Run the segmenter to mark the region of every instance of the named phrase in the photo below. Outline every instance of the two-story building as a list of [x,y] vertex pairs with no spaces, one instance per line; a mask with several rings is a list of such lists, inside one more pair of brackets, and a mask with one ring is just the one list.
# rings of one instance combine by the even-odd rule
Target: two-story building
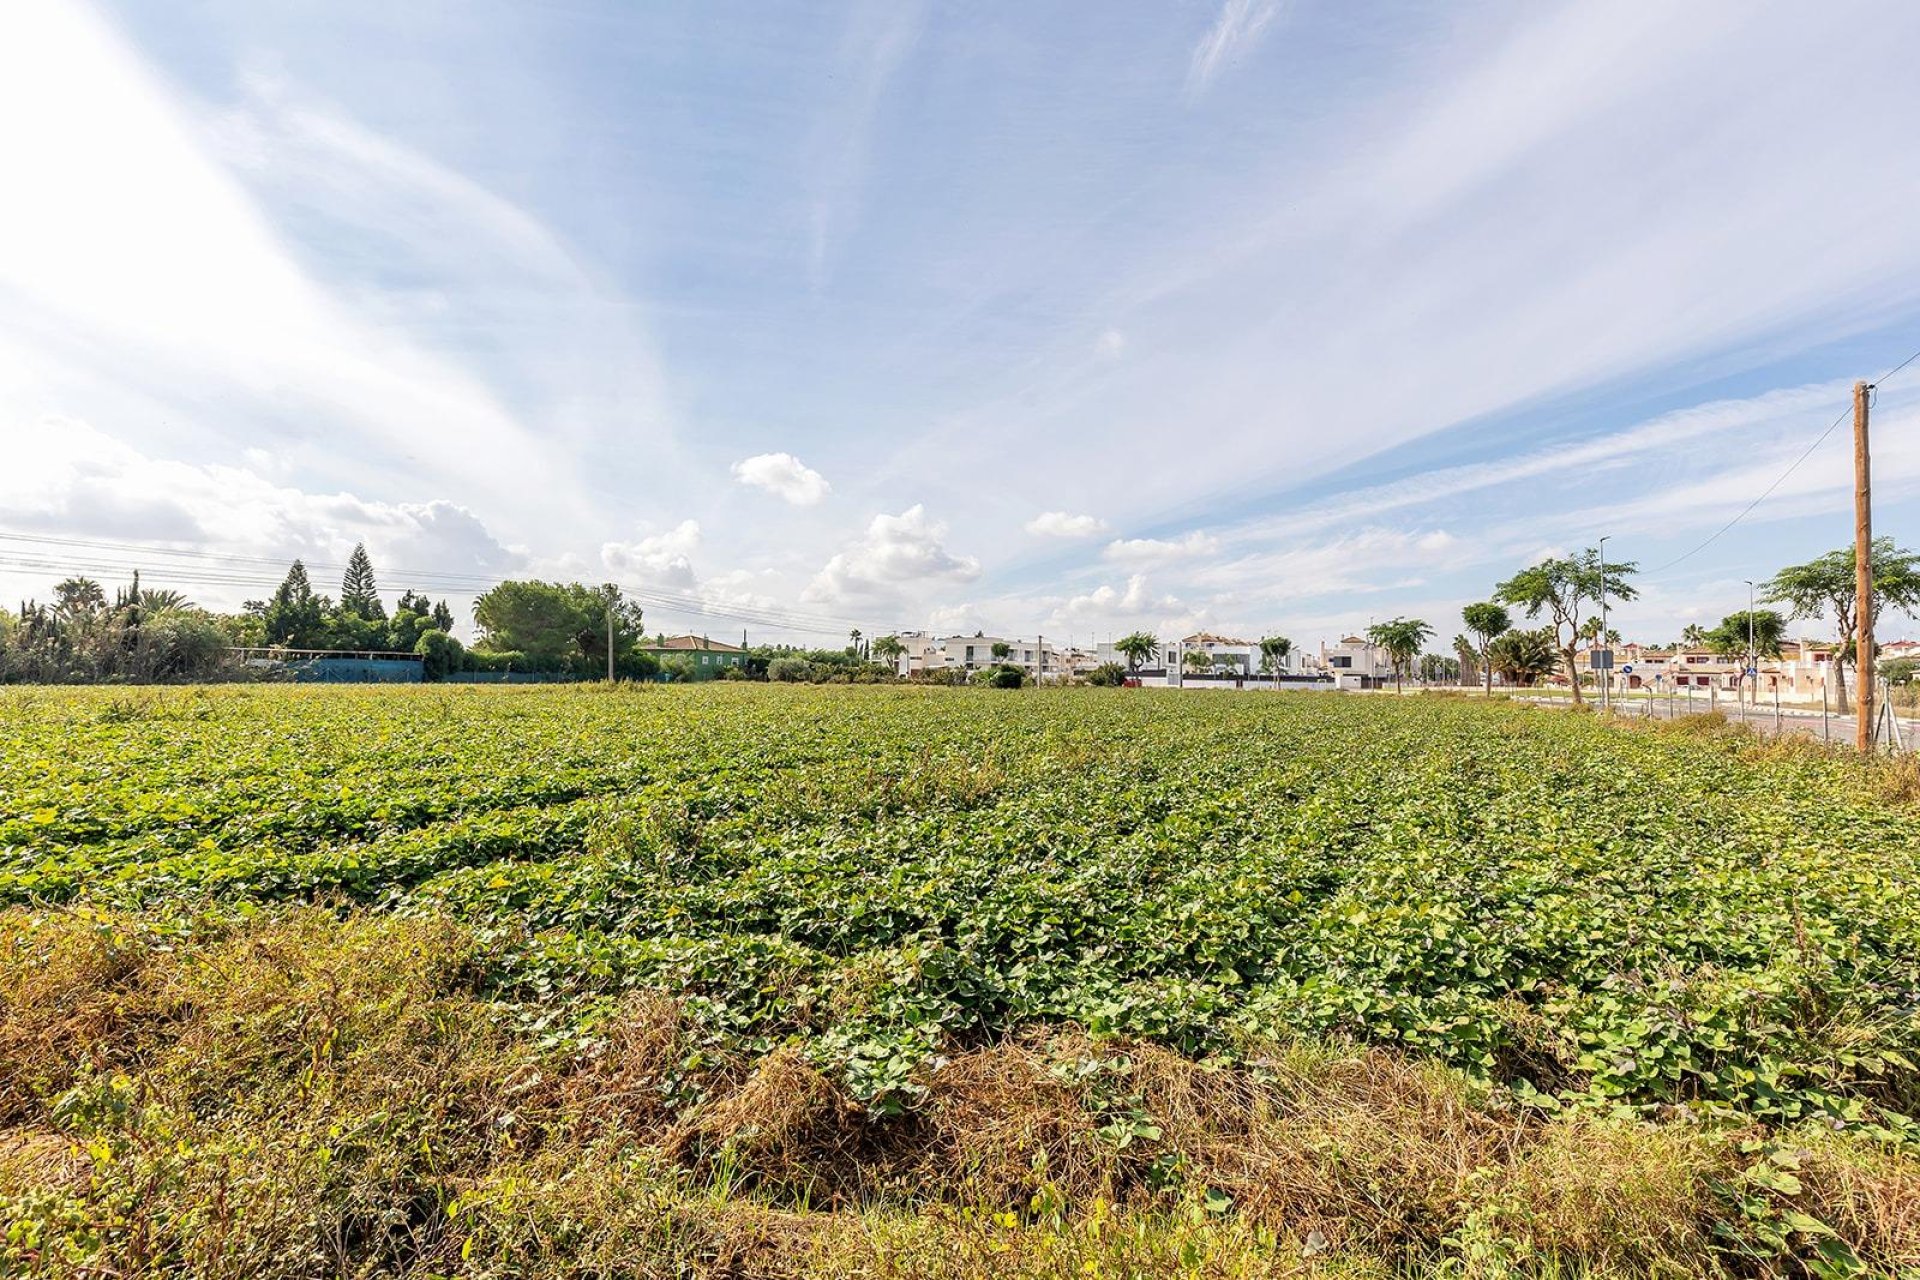
[[744,667],[746,655],[744,648],[712,640],[708,637],[688,635],[668,636],[661,635],[649,643],[636,645],[634,651],[650,655],[663,664],[683,658],[689,665],[695,680],[713,679],[727,669]]
[[[923,632],[906,632],[898,636],[906,650],[896,662],[898,674],[909,676],[944,669],[971,672],[1003,663],[1015,664],[1037,679],[1053,680],[1063,678],[1073,671],[1073,655],[1068,651],[1040,640],[1012,639],[978,633],[972,635],[939,637]],[[1004,655],[995,654],[999,646],[1004,646]]]
[[1336,687],[1342,689],[1365,689],[1382,687],[1392,680],[1392,662],[1386,651],[1362,637],[1349,635],[1332,645],[1321,642],[1317,664],[1324,673],[1332,677]]

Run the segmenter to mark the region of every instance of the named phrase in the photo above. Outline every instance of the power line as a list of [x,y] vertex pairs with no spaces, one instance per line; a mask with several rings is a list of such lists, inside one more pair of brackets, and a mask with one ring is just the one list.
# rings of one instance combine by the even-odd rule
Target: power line
[[[191,586],[275,587],[284,579],[278,567],[287,562],[277,558],[134,543],[0,531],[0,566],[28,570],[123,576],[155,567],[130,557],[174,557],[160,569],[168,580]],[[669,613],[736,622],[815,635],[839,635],[861,624],[851,619],[768,606],[727,605],[684,594],[645,588],[623,588],[630,597]],[[410,589],[427,588],[475,594],[499,584],[500,577],[456,572],[395,569],[383,572],[388,581],[405,582]],[[51,559],[48,547],[83,549],[107,554]],[[302,562],[319,571],[344,570],[345,565],[322,561]],[[23,547],[6,547],[6,542],[27,544]]]
[[[181,581],[196,573],[211,584],[274,585],[280,580],[279,567],[287,563],[286,559],[116,541],[0,531],[0,540],[42,545],[95,549],[126,555],[182,557],[209,563],[170,567],[166,570]],[[411,586],[438,586],[450,590],[493,587],[502,580],[496,575],[399,568],[381,571],[388,581],[400,580]],[[834,626],[859,625],[849,619],[774,606],[743,606],[737,611],[753,620],[818,623]],[[105,572],[127,572],[144,566],[126,560],[81,560],[32,565],[39,568],[86,567]],[[712,610],[712,601],[661,590],[642,589],[632,591],[665,605]],[[346,564],[302,559],[308,568],[320,571],[345,571]],[[235,566],[271,566],[277,571],[270,578],[231,569]],[[206,577],[210,571],[217,571],[219,577]]]
[[[1724,525],[1698,544],[1674,559],[1650,571],[1646,577],[1651,578],[1678,565],[1712,544],[1743,520],[1780,486],[1841,424],[1851,418],[1853,410],[1850,405],[1826,427],[1801,454],[1750,503]],[[1872,388],[1877,388],[1920,358],[1920,349],[1916,351],[1870,384]]]

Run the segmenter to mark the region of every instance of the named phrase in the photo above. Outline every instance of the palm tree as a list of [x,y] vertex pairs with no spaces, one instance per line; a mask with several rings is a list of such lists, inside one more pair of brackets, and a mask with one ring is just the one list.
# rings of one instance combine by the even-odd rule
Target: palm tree
[[1529,686],[1555,669],[1558,664],[1556,639],[1550,631],[1543,630],[1511,630],[1497,637],[1489,649],[1489,661],[1507,683]]
[[141,608],[149,613],[156,613],[168,610],[182,610],[194,608],[192,602],[178,590],[163,588],[141,588],[138,594],[138,602]]
[[1262,668],[1278,679],[1285,661],[1292,651],[1293,645],[1289,638],[1282,636],[1265,637],[1259,641],[1259,648],[1262,655]]
[[[1472,678],[1477,669],[1487,665],[1485,657],[1473,640],[1462,632],[1454,637],[1452,643],[1454,651],[1459,662],[1462,682]],[[1490,695],[1491,685],[1489,674],[1488,681],[1488,691]]]
[[1186,653],[1183,660],[1184,665],[1192,669],[1197,673],[1211,670],[1214,663],[1213,656],[1203,651],[1195,649]]
[[889,634],[878,638],[871,642],[870,649],[872,655],[889,665],[897,668],[898,659],[906,653],[906,647],[896,635]]
[[67,621],[85,621],[106,607],[106,596],[100,583],[90,578],[78,577],[61,581],[55,588],[55,608]]
[[847,653],[856,658],[860,657],[862,633],[857,627],[849,631],[850,641]]
[[1369,627],[1367,635],[1370,642],[1387,652],[1393,667],[1397,692],[1402,691],[1402,678],[1429,639],[1435,634],[1433,628],[1422,620],[1397,618]]
[[1512,619],[1507,610],[1498,603],[1490,601],[1470,604],[1462,610],[1462,617],[1468,629],[1477,639],[1480,662],[1485,669],[1486,693],[1490,698],[1492,685],[1492,665],[1487,659],[1488,649],[1494,639],[1512,629]]
[[1141,663],[1157,651],[1159,647],[1157,637],[1149,633],[1135,632],[1123,637],[1114,644],[1114,649],[1127,657],[1129,671],[1137,670]]

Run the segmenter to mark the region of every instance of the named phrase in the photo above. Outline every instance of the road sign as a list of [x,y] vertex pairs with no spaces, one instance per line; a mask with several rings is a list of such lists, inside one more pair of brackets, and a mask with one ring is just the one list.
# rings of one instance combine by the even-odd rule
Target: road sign
[[1748,667],[1745,671],[1745,675],[1750,677],[1757,676],[1758,672],[1756,667]]
[[1633,665],[1630,663],[1620,665],[1620,671],[1624,674],[1630,674],[1633,670]]
[[1592,669],[1610,669],[1613,665],[1613,654],[1611,649],[1603,648],[1597,648],[1590,651],[1590,664]]

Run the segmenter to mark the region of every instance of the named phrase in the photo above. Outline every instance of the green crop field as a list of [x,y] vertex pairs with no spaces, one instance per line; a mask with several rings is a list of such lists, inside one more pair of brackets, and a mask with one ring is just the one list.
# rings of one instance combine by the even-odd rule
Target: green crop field
[[1614,728],[1582,715],[1459,699],[712,685],[682,688],[0,690],[0,1274],[408,1275],[1920,1274],[1920,815],[1900,769],[1709,727]]

